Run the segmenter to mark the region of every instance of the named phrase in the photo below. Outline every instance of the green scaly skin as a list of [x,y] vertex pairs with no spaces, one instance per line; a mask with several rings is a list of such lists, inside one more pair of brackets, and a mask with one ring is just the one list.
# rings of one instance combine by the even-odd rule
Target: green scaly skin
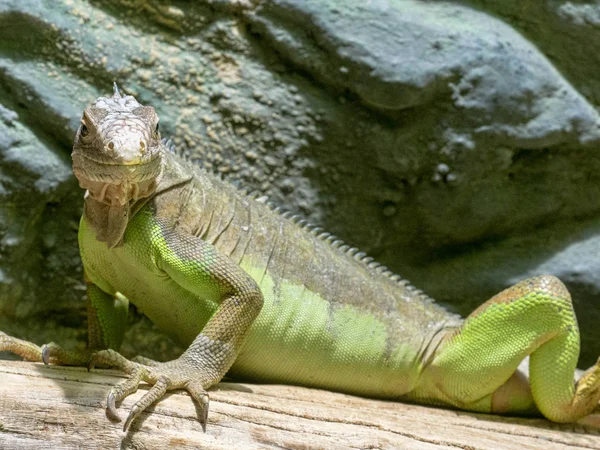
[[[366,396],[451,406],[473,411],[516,414],[540,413],[556,422],[573,422],[593,411],[600,397],[600,368],[597,362],[576,384],[573,378],[579,351],[579,333],[569,293],[558,279],[548,275],[524,281],[490,299],[463,321],[385,269],[329,235],[296,222],[175,156],[160,138],[155,110],[141,105],[131,96],[122,96],[115,87],[114,96],[100,98],[85,111],[73,147],[73,168],[81,186],[87,189],[79,239],[88,288],[90,350],[82,354],[64,351],[54,343],[42,347],[1,334],[0,350],[10,350],[30,360],[55,363],[116,366],[131,376],[108,393],[108,415],[117,419],[115,404],[137,389],[142,380],[154,385],[130,411],[125,428],[147,407],[171,389],[185,388],[203,408],[205,424],[208,410],[208,389],[226,374],[251,380],[304,385]],[[122,341],[129,300],[170,336],[188,348],[177,360],[161,363],[142,358],[129,361],[117,353]],[[530,359],[529,378],[517,368],[528,355]]]

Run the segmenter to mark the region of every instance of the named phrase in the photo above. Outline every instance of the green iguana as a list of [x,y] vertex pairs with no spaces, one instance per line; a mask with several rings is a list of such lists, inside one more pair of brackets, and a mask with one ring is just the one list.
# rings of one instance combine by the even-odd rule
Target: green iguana
[[[114,95],[97,99],[84,113],[73,146],[73,170],[86,194],[78,239],[87,283],[89,318],[89,351],[81,352],[66,351],[54,343],[41,346],[0,334],[0,350],[9,350],[29,360],[58,364],[115,366],[130,377],[112,388],[107,399],[107,415],[118,420],[115,404],[137,390],[141,380],[154,386],[134,405],[123,428],[170,389],[186,389],[201,406],[205,425],[209,401],[207,390],[226,375],[265,382],[295,384],[366,396],[456,407],[471,411],[516,414],[541,414],[556,422],[572,422],[592,412],[600,398],[600,363],[596,363],[576,384],[573,379],[581,340],[568,291],[556,277],[546,276],[525,280],[493,297],[463,320],[441,308],[427,296],[353,248],[241,192],[179,158],[160,137],[156,110],[120,93],[115,84]],[[123,338],[129,301],[139,307],[150,319],[175,340],[189,347],[178,359],[162,363],[139,357],[131,361],[117,353]],[[517,368],[526,356],[530,356],[528,377]]]

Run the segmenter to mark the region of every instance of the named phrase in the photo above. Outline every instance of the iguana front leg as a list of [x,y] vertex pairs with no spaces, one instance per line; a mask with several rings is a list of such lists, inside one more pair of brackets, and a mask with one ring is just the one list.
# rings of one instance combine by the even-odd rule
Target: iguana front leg
[[128,300],[120,294],[111,295],[104,292],[86,278],[87,288],[88,329],[88,348],[82,351],[64,349],[58,344],[53,342],[40,346],[34,343],[13,337],[0,331],[0,351],[9,351],[29,361],[40,362],[47,364],[77,366],[85,366],[89,364],[91,355],[96,351],[111,348],[116,349],[120,348],[123,339],[126,323],[128,308]]
[[[154,385],[133,407],[124,425],[124,429],[151,404],[162,397],[167,390],[184,388],[202,406],[205,424],[208,410],[208,395],[205,390],[220,381],[234,361],[250,327],[262,308],[263,298],[261,291],[253,279],[236,264],[227,257],[218,253],[214,247],[198,238],[175,231],[162,230],[154,242],[157,256],[156,265],[168,279],[162,282],[173,282],[197,296],[199,301],[212,300],[218,304],[217,310],[186,351],[176,360],[163,363],[144,364],[130,361],[111,349],[93,354],[93,364],[99,363],[116,367],[131,375],[128,379],[111,389],[107,399],[107,413],[118,420],[115,404],[137,390],[141,380]],[[189,313],[198,314],[199,307]]]
[[[543,276],[521,282],[495,296],[472,313],[460,328],[447,335],[422,372],[419,385],[409,396],[417,401],[451,405],[469,410],[497,413],[528,414],[537,409],[547,418],[556,422],[573,422],[591,413],[600,399],[600,364],[596,363],[575,385],[574,374],[579,354],[579,332],[569,293],[560,280],[552,276]],[[518,365],[526,356],[530,356],[529,383],[515,374]]]

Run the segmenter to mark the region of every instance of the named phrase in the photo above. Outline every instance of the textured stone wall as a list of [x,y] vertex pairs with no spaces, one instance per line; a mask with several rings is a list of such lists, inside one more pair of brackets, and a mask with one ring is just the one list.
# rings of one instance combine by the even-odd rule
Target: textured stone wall
[[[0,329],[39,342],[50,340],[82,345],[85,309],[76,241],[82,194],[70,172],[69,149],[84,105],[110,92],[113,80],[144,103],[154,105],[161,116],[161,130],[196,162],[241,184],[258,189],[380,260],[439,300],[465,314],[495,292],[524,277],[549,272],[561,277],[573,292],[584,334],[585,366],[600,353],[600,343],[594,331],[600,318],[600,259],[600,115],[600,5],[594,1],[509,1],[436,2],[411,0],[293,0],[180,2],[176,1],[0,0]],[[129,352],[167,356],[178,350],[158,337],[148,338],[148,323],[133,317]]]

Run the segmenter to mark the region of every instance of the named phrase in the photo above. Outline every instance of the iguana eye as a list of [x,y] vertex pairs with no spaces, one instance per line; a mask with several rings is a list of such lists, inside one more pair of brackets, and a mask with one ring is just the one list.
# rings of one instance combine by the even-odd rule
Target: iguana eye
[[88,130],[87,126],[84,124],[82,124],[80,133],[83,137],[87,136],[89,131]]
[[159,123],[157,122],[155,129],[155,133],[158,133],[159,129]]

